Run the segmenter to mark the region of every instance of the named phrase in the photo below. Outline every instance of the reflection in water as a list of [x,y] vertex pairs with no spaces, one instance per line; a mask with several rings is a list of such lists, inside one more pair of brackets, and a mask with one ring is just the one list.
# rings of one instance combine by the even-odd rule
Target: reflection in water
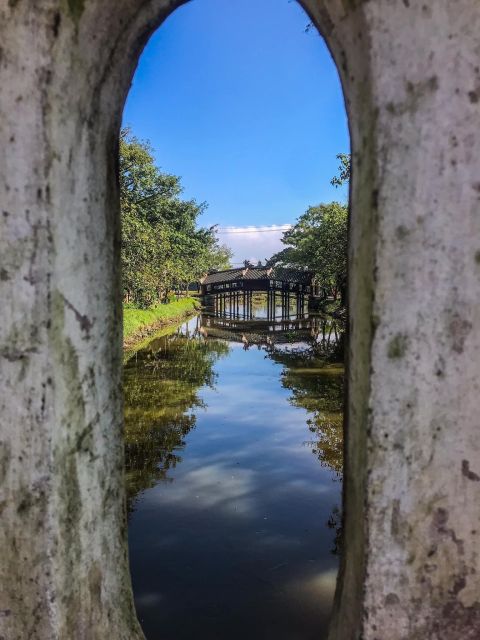
[[340,513],[342,462],[342,331],[330,320],[319,317],[275,324],[260,321],[242,322],[209,316],[195,319],[173,334],[154,341],[125,365],[127,487],[130,514],[129,531],[130,556],[137,611],[148,640],[232,639],[321,640],[325,635],[335,583],[340,535]]
[[228,352],[228,346],[225,342],[197,340],[184,333],[177,332],[152,341],[147,349],[138,352],[125,368],[124,381],[125,409],[125,449],[127,488],[127,504],[130,510],[132,503],[141,491],[151,487],[159,480],[169,480],[168,471],[182,461],[180,454],[185,445],[184,438],[196,423],[196,417],[192,410],[204,406],[198,394],[199,388],[203,386],[213,387],[215,377],[213,366],[217,359]]
[[318,355],[315,349],[287,352],[271,349],[268,354],[274,361],[283,364],[282,385],[293,392],[289,400],[294,406],[303,407],[310,416],[306,421],[309,429],[315,437],[315,441],[309,443],[322,465],[334,470],[340,480],[343,472],[343,417],[340,409],[343,401],[343,365],[335,363],[331,364],[323,357]]

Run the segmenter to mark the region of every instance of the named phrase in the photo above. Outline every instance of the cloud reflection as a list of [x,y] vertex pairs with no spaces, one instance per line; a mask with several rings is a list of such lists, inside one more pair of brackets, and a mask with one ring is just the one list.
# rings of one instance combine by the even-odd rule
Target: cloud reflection
[[204,459],[202,466],[183,474],[181,482],[175,483],[164,490],[163,485],[159,485],[156,491],[149,492],[145,499],[145,503],[177,504],[188,505],[194,509],[202,509],[215,507],[223,509],[236,516],[251,515],[255,507],[255,503],[251,496],[255,493],[255,471],[231,467],[220,464],[206,464]]

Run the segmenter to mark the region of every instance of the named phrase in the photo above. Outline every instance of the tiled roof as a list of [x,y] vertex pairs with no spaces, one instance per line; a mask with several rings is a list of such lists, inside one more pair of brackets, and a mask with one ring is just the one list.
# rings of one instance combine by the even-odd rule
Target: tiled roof
[[275,267],[273,271],[269,277],[272,279],[279,280],[285,282],[289,282],[305,284],[310,284],[313,278],[313,274],[311,272],[285,268],[279,267]]
[[258,280],[267,279],[270,277],[269,273],[270,269],[264,268],[248,268],[248,269],[243,277],[246,280]]
[[227,282],[236,280],[241,279],[243,269],[233,269],[229,270],[211,273],[206,276],[200,280],[201,284],[211,284],[221,282]]
[[244,280],[275,280],[287,282],[306,284],[310,284],[313,276],[312,272],[277,267],[273,268],[259,267],[243,268],[233,269],[211,273],[201,279],[201,284],[210,284]]

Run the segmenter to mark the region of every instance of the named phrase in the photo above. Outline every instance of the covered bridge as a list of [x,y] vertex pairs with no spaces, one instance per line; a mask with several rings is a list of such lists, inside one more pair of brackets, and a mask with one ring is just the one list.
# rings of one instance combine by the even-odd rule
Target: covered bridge
[[[275,267],[251,266],[210,273],[203,277],[200,282],[200,289],[201,295],[210,300],[216,314],[231,317],[240,317],[253,319],[254,315],[253,306],[253,295],[257,292],[265,292],[267,296],[267,318],[276,319],[278,310],[281,318],[289,317],[291,313],[291,300],[295,298],[296,306],[295,316],[299,317],[303,316],[305,311],[305,300],[313,293],[313,273],[305,271]],[[280,298],[280,305],[277,309],[277,298]]]
[[231,293],[239,291],[266,292],[274,291],[308,295],[313,292],[313,273],[306,271],[277,267],[247,267],[209,273],[200,279],[200,291],[203,296]]

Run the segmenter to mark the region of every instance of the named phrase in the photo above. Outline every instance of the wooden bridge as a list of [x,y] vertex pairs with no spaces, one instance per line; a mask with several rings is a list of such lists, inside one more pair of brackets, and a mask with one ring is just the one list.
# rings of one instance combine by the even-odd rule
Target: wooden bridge
[[313,291],[313,276],[312,272],[275,267],[257,267],[245,266],[244,268],[234,269],[209,273],[200,280],[200,293],[207,301],[212,303],[215,314],[222,316],[252,319],[254,315],[253,308],[253,293],[265,293],[267,297],[267,318],[277,318],[277,310],[280,309],[280,317],[285,318],[291,315],[292,302],[295,301],[297,318],[303,316],[305,312],[305,303]]

